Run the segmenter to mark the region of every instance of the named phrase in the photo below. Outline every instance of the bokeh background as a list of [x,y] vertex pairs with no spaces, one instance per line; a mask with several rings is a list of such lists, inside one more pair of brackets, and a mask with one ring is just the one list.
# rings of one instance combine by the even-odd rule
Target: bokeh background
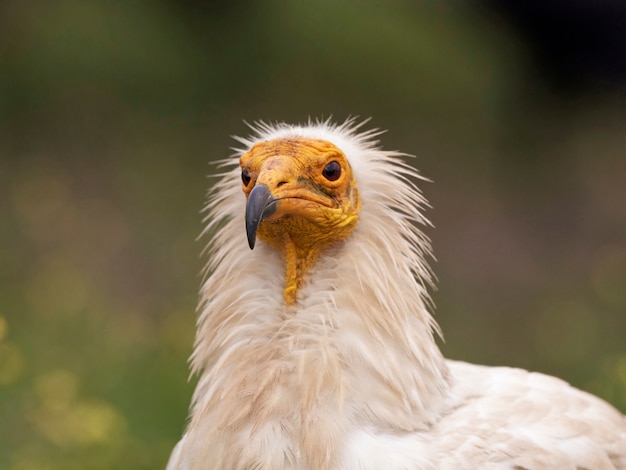
[[183,429],[194,380],[188,381],[187,359],[191,351],[203,240],[197,242],[211,161],[230,154],[231,135],[249,132],[242,120],[303,121],[310,117],[372,117],[371,126],[390,130],[382,138],[383,146],[416,154],[415,164],[434,182],[421,185],[434,208],[427,213],[436,228],[426,230],[434,242],[439,290],[433,293],[446,340],[442,347],[449,357],[490,364],[506,364],[556,374],[626,410],[626,18],[626,5],[616,1],[415,1],[163,0],[131,2],[61,0],[54,2],[5,0],[0,8],[0,468],[13,470],[162,468]]

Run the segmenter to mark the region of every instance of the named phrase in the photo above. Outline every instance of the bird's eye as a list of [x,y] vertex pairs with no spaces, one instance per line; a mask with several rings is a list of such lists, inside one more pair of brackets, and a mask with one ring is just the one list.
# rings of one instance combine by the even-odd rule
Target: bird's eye
[[326,165],[322,173],[325,178],[330,181],[334,181],[338,180],[341,175],[342,169],[339,163],[335,161],[332,161]]
[[244,186],[248,186],[251,180],[251,177],[247,169],[243,167],[242,171],[241,176]]

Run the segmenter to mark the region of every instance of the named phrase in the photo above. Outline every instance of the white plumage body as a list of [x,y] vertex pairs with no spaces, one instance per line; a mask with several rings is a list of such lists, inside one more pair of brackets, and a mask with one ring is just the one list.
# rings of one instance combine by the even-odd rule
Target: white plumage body
[[[372,133],[359,133],[351,121],[338,127],[325,122],[301,126],[261,125],[251,139],[239,139],[244,148],[225,164],[230,167],[212,191],[206,232],[215,232],[202,298],[192,369],[201,376],[194,394],[189,427],[171,456],[168,469],[286,470],[307,469],[321,470],[532,469],[626,469],[626,418],[606,403],[555,378],[516,369],[486,367],[444,360],[435,342],[436,325],[427,310],[430,273],[424,259],[429,253],[429,242],[415,225],[426,223],[420,211],[425,202],[411,180],[419,175],[399,158],[403,155],[378,149]],[[238,156],[257,142],[287,137],[324,139],[337,145],[350,162],[361,196],[359,222],[350,237],[326,250],[308,273],[295,305],[287,306],[283,295],[283,262],[274,248],[262,243],[249,252],[242,221],[246,203],[239,181]]]

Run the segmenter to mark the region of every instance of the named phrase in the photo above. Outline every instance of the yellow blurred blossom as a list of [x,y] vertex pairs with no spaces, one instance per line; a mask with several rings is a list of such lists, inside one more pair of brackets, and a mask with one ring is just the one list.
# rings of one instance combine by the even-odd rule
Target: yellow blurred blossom
[[40,402],[45,409],[55,412],[66,411],[72,403],[76,401],[78,391],[79,381],[78,377],[74,374],[65,370],[54,370],[43,375],[36,379],[35,384],[35,388]]
[[21,352],[17,347],[10,343],[6,342],[0,344],[0,385],[8,385],[17,381],[22,375],[24,368],[24,358]]
[[71,447],[110,443],[118,439],[126,431],[126,421],[124,417],[112,404],[102,401],[90,401],[72,403],[67,410],[61,411],[42,408],[35,411],[31,417],[38,431],[49,440],[60,447],[71,448]]

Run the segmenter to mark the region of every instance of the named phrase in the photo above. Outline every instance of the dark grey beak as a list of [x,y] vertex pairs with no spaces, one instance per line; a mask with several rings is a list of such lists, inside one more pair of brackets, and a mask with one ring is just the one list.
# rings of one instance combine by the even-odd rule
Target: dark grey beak
[[254,249],[257,231],[261,221],[270,216],[275,212],[277,207],[276,200],[272,195],[268,187],[264,184],[257,184],[251,191],[248,197],[246,208],[246,229],[248,241],[250,249]]

